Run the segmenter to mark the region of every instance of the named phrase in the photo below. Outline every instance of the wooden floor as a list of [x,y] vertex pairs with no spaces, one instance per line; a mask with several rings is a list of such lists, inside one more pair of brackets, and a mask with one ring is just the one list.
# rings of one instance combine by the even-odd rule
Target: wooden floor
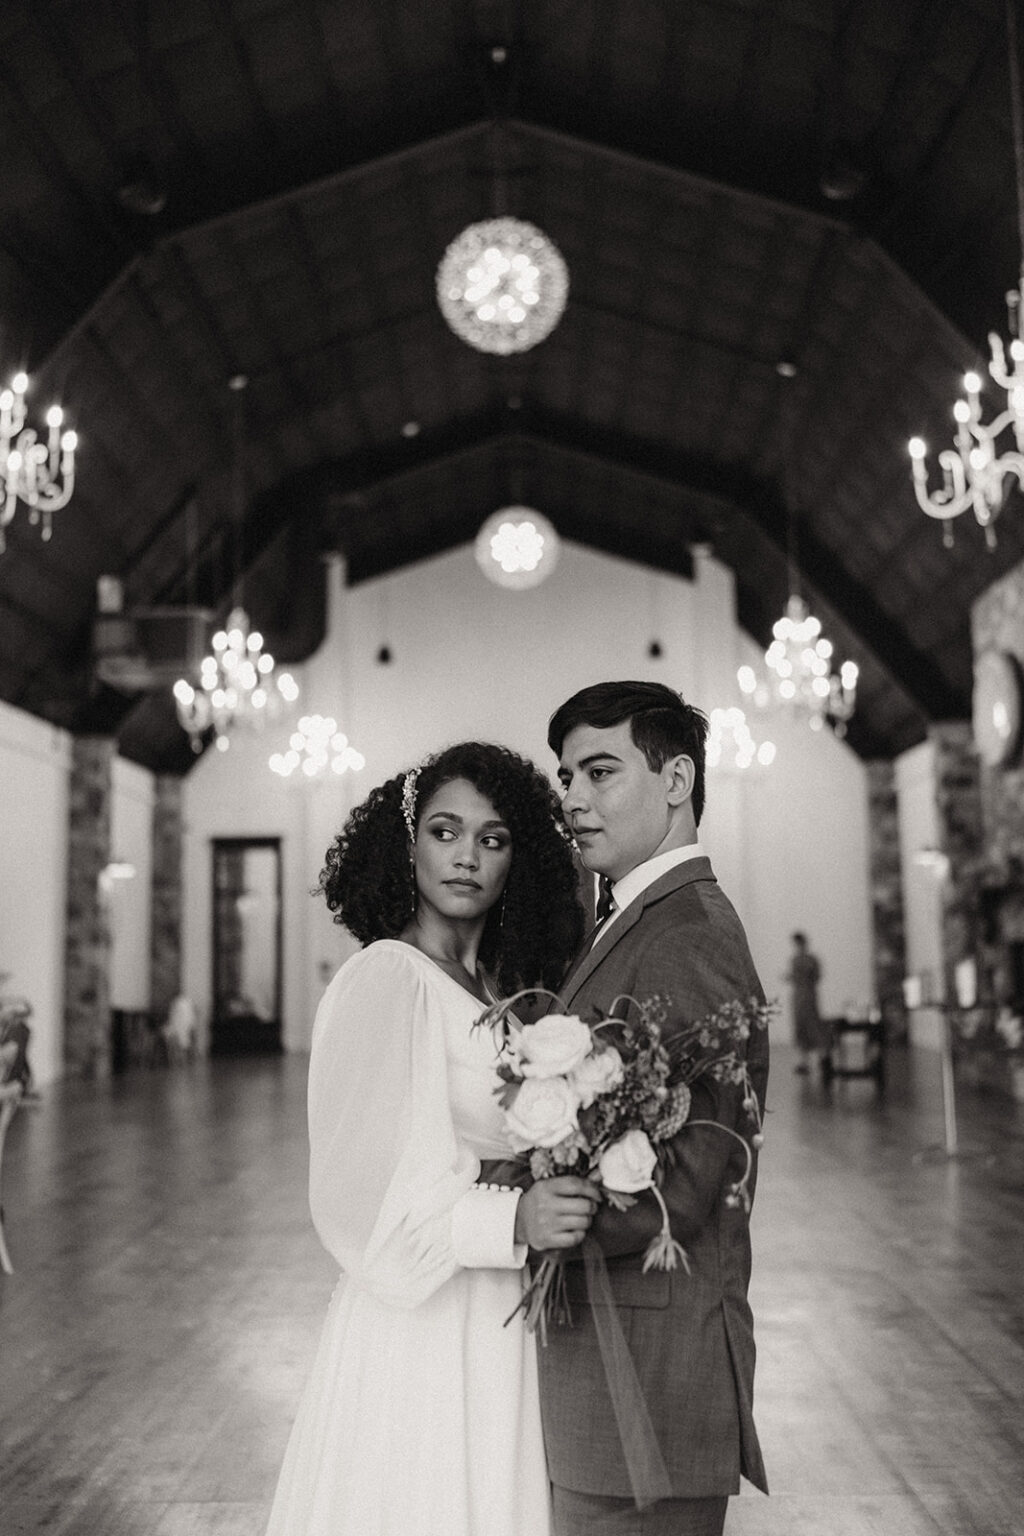
[[[287,1433],[335,1275],[310,1230],[305,1208],[304,1060],[264,1058],[141,1070],[105,1085],[61,1084],[17,1116],[8,1140],[4,1190],[14,1277],[0,1277],[0,1531],[6,1536],[261,1536]],[[775,1054],[772,1107],[756,1208],[754,1305],[759,1346],[756,1411],[773,1491],[769,1500],[749,1489],[731,1503],[727,1536],[1018,1536],[1024,1523],[1024,1110],[996,1097],[960,1094],[961,1158],[952,1161],[936,1148],[943,1135],[939,1074],[931,1057],[896,1058],[888,1097],[879,1104],[870,1082],[840,1082],[828,1100],[819,1086],[793,1075],[791,1054]]]

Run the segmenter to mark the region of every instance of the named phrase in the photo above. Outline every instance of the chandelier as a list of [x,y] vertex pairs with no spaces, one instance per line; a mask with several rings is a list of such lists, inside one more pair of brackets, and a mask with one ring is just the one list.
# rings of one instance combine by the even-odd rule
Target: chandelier
[[358,772],[365,766],[365,758],[350,743],[346,735],[340,731],[335,717],[316,715],[301,717],[290,738],[287,753],[273,753],[269,759],[269,768],[285,779],[299,771],[309,780],[324,779],[329,771],[339,776],[349,771]]
[[774,761],[776,750],[774,743],[766,739],[758,745],[751,731],[744,711],[736,705],[726,709],[714,707],[710,712],[706,751],[706,763],[709,768],[717,768],[724,772],[742,771],[755,766],[768,767]]
[[277,673],[273,656],[263,650],[263,634],[250,628],[250,620],[241,600],[241,533],[243,509],[242,455],[243,423],[242,394],[249,380],[240,373],[228,381],[237,402],[233,411],[232,502],[235,577],[233,605],[224,628],[212,635],[212,651],[201,659],[197,688],[186,676],[178,679],[172,688],[179,723],[188,732],[193,752],[200,753],[204,735],[212,726],[218,751],[228,750],[230,731],[237,726],[259,727],[285,704],[297,700],[299,689],[291,673]]
[[237,605],[228,616],[226,628],[216,632],[212,638],[212,653],[202,657],[198,689],[185,678],[179,678],[172,687],[179,721],[189,735],[193,751],[200,752],[204,734],[213,727],[217,750],[228,750],[230,730],[239,725],[259,726],[284,704],[294,702],[300,690],[290,672],[277,673],[273,656],[263,650],[263,634],[250,628],[249,618],[243,607]]
[[782,706],[802,715],[813,730],[821,730],[827,722],[832,723],[836,735],[845,736],[846,724],[854,712],[859,669],[853,661],[844,661],[838,673],[833,673],[833,645],[821,632],[821,623],[795,591],[791,591],[785,614],[773,626],[773,640],[764,656],[769,675],[760,680],[752,667],[744,666],[738,670],[737,678],[741,691],[759,707]]
[[[914,490],[919,507],[926,515],[943,521],[943,544],[953,546],[952,521],[970,507],[990,549],[996,545],[994,522],[1004,502],[1007,479],[1024,485],[1024,335],[1022,331],[1022,295],[1024,291],[1024,138],[1015,11],[1016,0],[1007,0],[1007,32],[1019,240],[1022,264],[1019,286],[1007,294],[1010,340],[1008,361],[1002,341],[996,333],[989,333],[991,355],[988,370],[993,381],[1006,395],[1006,408],[987,424],[982,421],[980,397],[982,378],[972,370],[963,376],[965,396],[955,402],[952,413],[957,425],[953,447],[939,452],[938,461],[943,477],[941,487],[929,491],[926,442],[918,436],[909,441]],[[1014,446],[1000,452],[999,439],[1011,428]]]
[[30,379],[23,371],[13,377],[9,387],[0,392],[0,552],[5,548],[4,530],[13,518],[19,499],[28,506],[30,523],[41,523],[41,537],[48,541],[52,531],[52,514],[67,504],[74,489],[74,457],[78,438],[73,431],[62,431],[63,413],[59,406],[52,406],[46,413],[47,441],[40,442],[34,429],[25,427],[25,398]]
[[567,267],[557,247],[534,225],[506,215],[471,224],[448,246],[437,270],[437,300],[444,318],[457,336],[482,352],[503,355],[526,351],[548,337],[564,311],[568,289]]
[[553,572],[558,560],[559,542],[556,530],[547,518],[529,507],[515,505],[502,508],[490,515],[481,526],[475,542],[475,553],[478,564],[488,579],[505,588],[520,590],[537,586]]

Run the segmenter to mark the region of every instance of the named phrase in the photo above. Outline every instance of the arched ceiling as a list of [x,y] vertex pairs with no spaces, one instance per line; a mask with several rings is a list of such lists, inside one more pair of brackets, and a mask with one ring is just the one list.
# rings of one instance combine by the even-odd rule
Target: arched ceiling
[[[120,575],[131,605],[226,604],[240,548],[248,607],[278,653],[296,661],[316,647],[322,622],[321,553],[342,548],[354,582],[471,539],[486,512],[513,496],[539,506],[567,538],[683,573],[694,542],[708,543],[736,573],[741,623],[762,643],[785,603],[792,529],[803,588],[839,649],[861,664],[860,702],[847,739],[863,757],[889,757],[922,739],[929,722],[970,712],[970,602],[1024,554],[1020,496],[1011,496],[993,553],[967,516],[950,551],[913,501],[905,442],[915,431],[944,446],[960,373],[979,363],[988,330],[1006,331],[1004,295],[1020,269],[1003,0],[520,0],[6,0],[0,21],[0,378],[24,365],[34,376],[33,402],[59,394],[80,435],[78,488],[45,545],[19,510],[0,558],[0,698],[74,730],[113,730],[125,756],[173,772],[191,760],[166,694],[135,697],[96,681],[89,656],[98,575]],[[434,302],[434,269],[449,240],[499,206],[539,224],[564,252],[572,283],[566,315],[546,342],[517,358],[486,358],[451,335]],[[232,519],[230,376],[245,373],[245,523]]]

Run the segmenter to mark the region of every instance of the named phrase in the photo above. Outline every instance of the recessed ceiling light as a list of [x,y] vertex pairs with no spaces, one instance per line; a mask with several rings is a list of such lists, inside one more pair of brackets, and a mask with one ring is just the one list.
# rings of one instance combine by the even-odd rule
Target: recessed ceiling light
[[778,375],[784,378],[793,378],[797,372],[797,366],[788,360],[780,360],[776,366],[776,371]]
[[404,437],[409,439],[414,438],[419,435],[421,428],[420,423],[411,419],[402,425],[401,432]]

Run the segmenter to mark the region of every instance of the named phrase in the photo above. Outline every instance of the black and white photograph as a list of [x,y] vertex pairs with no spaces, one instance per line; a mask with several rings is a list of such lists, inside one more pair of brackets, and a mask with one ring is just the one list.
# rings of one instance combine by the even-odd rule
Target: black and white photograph
[[0,0],[0,1536],[1024,1536],[1024,11],[1019,0]]

